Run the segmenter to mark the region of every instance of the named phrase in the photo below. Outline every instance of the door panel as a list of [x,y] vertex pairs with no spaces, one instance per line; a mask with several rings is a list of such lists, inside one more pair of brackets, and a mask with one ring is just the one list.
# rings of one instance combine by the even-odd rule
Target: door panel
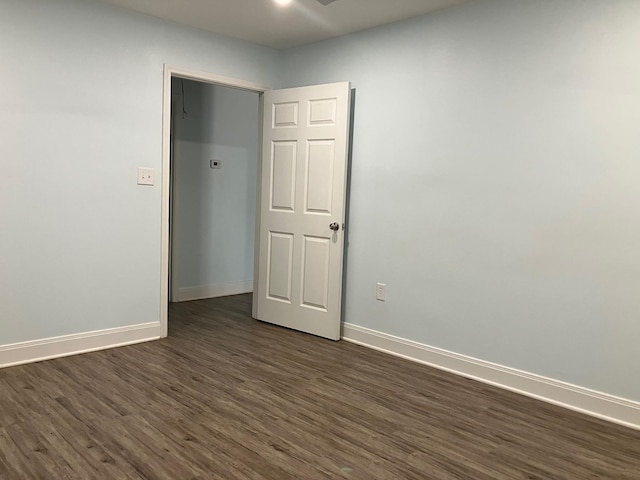
[[272,147],[273,151],[271,157],[272,162],[271,203],[271,209],[274,210],[294,211],[295,189],[296,165],[296,152],[297,146],[296,142],[274,142]]
[[301,306],[316,308],[326,312],[328,305],[329,269],[330,257],[330,239],[308,236],[304,236],[303,249],[302,297]]
[[341,305],[344,232],[339,229],[331,230],[330,225],[344,225],[350,96],[350,83],[341,83],[264,92],[260,228],[259,236],[258,287],[254,295],[256,317],[261,320],[336,340],[340,338]]
[[273,109],[272,124],[273,128],[295,128],[298,124],[298,102],[292,102],[290,103],[278,103],[273,105]]
[[333,167],[335,155],[334,146],[334,140],[310,140],[308,144],[306,171],[306,192],[305,196],[306,204],[305,213],[310,213],[321,214],[331,216],[333,185]]
[[309,126],[328,125],[335,125],[336,117],[337,101],[334,97],[329,99],[325,99],[311,100],[309,103]]
[[284,301],[290,304],[291,300],[293,261],[293,235],[280,233],[269,232],[268,271],[268,297],[273,300]]

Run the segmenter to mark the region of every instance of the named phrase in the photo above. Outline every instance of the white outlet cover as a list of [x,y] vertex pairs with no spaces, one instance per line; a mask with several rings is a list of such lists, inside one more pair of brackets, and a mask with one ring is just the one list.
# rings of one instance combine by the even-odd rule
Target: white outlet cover
[[154,184],[155,173],[155,169],[151,168],[139,167],[137,171],[137,185],[144,185],[153,186]]
[[376,286],[376,299],[380,301],[386,301],[386,284],[381,283],[377,283]]
[[212,159],[211,161],[210,159],[210,168],[213,169],[221,169],[222,164],[223,163],[219,160]]

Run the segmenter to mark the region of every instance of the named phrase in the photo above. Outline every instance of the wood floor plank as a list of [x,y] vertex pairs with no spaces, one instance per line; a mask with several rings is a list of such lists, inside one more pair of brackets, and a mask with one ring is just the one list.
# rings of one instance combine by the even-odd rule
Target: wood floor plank
[[327,479],[380,480],[607,479],[640,480],[640,433],[474,381],[344,342],[333,342],[252,320],[250,294],[170,305],[169,339],[0,370],[0,479],[68,479],[315,480]]

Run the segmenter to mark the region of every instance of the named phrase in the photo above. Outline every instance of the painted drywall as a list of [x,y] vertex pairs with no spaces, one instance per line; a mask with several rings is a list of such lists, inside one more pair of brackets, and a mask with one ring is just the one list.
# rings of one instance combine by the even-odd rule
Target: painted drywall
[[[0,9],[0,57],[3,71],[0,100],[0,345],[109,328],[159,321],[160,297],[160,245],[163,63],[277,86],[281,54],[277,51],[183,27],[168,22],[88,0],[3,0]],[[136,169],[140,166],[156,168],[156,183],[153,187],[136,186]]]
[[[346,322],[634,400],[640,400],[640,294],[640,224],[637,220],[640,206],[640,1],[562,0],[511,1],[483,0],[396,24],[286,52],[284,77],[289,86],[351,80],[356,92],[345,316]],[[375,301],[375,282],[387,283],[387,302]]]
[[[259,129],[259,97],[256,93],[180,79],[173,79],[173,97],[176,113],[174,117],[173,206],[172,290],[175,292],[185,288],[253,281]],[[220,161],[221,169],[210,169],[210,160]]]
[[[613,0],[480,1],[405,22],[282,53],[209,34],[87,0],[3,0],[0,18],[0,56],[4,70],[0,101],[0,344],[158,321],[160,301],[160,188],[135,186],[136,166],[161,167],[162,63],[168,63],[277,86],[351,80],[357,90],[352,176],[346,320],[358,325],[640,401],[638,345],[640,335],[638,290],[640,262],[634,248],[638,243],[640,123],[640,2]],[[387,302],[374,301],[374,282],[387,282]]]

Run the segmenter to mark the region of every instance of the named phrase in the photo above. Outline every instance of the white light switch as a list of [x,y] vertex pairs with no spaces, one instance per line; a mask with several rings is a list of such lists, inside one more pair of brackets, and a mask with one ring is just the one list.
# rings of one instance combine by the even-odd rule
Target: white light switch
[[213,159],[211,160],[210,161],[210,168],[213,169],[220,169],[221,167],[221,162],[222,161]]
[[137,171],[137,185],[149,185],[153,186],[154,184],[155,171],[153,168],[149,168],[139,167]]

